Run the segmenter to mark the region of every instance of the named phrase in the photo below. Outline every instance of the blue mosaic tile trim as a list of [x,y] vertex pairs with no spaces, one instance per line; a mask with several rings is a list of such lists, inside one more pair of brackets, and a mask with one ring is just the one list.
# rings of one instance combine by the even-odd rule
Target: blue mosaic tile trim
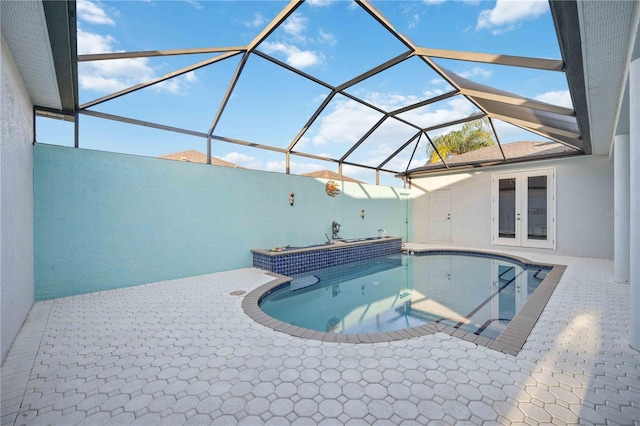
[[508,256],[497,254],[463,250],[430,250],[428,251],[417,251],[409,254],[416,256],[441,255],[465,255],[479,257],[498,259],[507,261],[519,264],[526,268],[537,268],[545,270],[550,270],[554,267],[551,265],[543,265],[526,263],[522,262],[517,259]]
[[345,264],[353,262],[396,253],[400,253],[402,248],[402,243],[400,239],[393,239],[395,240],[384,241],[367,244],[348,246],[337,248],[329,248],[321,250],[315,250],[307,252],[301,252],[276,256],[269,256],[257,253],[253,253],[253,267],[288,276],[328,267]]

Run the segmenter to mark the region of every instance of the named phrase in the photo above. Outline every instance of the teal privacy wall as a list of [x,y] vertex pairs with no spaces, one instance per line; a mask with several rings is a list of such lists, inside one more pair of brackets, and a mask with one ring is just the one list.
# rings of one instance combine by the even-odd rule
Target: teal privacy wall
[[[286,245],[299,246],[322,243],[327,233],[331,237],[331,224],[334,219],[341,224],[341,237],[350,238],[378,235],[378,229],[383,228],[390,235],[406,237],[412,235],[410,190],[346,182],[342,183],[342,193],[336,197],[326,195],[323,181],[307,177],[183,162],[39,144],[34,147],[34,209],[35,299],[42,300],[252,266],[251,248],[269,248]],[[289,192],[296,194],[294,207],[289,204]],[[365,219],[359,215],[364,208]]]

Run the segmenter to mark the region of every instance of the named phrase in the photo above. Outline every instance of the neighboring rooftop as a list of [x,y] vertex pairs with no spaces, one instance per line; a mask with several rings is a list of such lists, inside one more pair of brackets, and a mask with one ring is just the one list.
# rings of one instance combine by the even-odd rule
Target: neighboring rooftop
[[[207,155],[198,151],[194,150],[189,150],[160,156],[159,158],[187,162],[207,164]],[[238,165],[221,159],[213,156],[211,158],[211,163],[212,165],[236,168],[244,168]]]
[[312,172],[301,174],[301,176],[305,176],[323,179],[335,180],[339,180],[352,182],[359,183],[365,183],[361,181],[344,175],[341,176],[337,173],[326,169],[324,170]]

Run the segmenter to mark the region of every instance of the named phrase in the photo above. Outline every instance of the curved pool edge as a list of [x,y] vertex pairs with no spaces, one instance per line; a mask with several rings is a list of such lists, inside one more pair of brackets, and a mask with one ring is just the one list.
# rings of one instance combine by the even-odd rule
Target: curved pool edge
[[323,342],[357,344],[371,344],[403,340],[425,336],[441,332],[460,339],[510,355],[516,356],[521,350],[543,311],[566,269],[566,265],[552,264],[541,262],[534,262],[525,258],[501,253],[479,250],[447,249],[430,249],[420,249],[420,253],[442,254],[483,255],[489,257],[497,257],[514,261],[526,265],[551,268],[545,278],[501,334],[494,340],[445,325],[437,324],[429,324],[393,331],[374,333],[340,334],[318,331],[300,327],[281,321],[265,313],[259,306],[259,302],[269,293],[290,283],[293,278],[270,272],[266,272],[275,279],[256,288],[245,295],[241,305],[245,313],[256,322],[270,329],[295,337]]

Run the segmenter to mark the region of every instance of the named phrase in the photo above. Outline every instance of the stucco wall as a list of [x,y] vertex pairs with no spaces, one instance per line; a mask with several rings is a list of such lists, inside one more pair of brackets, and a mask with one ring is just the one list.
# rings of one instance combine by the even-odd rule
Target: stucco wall
[[2,38],[0,52],[1,107],[0,172],[0,288],[1,355],[3,361],[33,304],[34,296],[33,259],[33,198],[32,194],[33,180],[32,176],[33,154],[32,105],[27,91],[4,39]]
[[[35,241],[35,284],[37,300],[252,266],[251,248],[268,248],[287,245],[296,246],[323,243],[326,234],[331,235],[331,222],[336,219],[342,226],[340,236],[347,238],[377,235],[378,229],[384,228],[388,234],[405,237],[413,232],[404,221],[412,209],[402,193],[409,194],[409,190],[345,182],[341,195],[333,198],[325,194],[324,182],[307,177],[206,165],[38,144],[34,153]],[[295,205],[289,206],[289,192],[295,192]],[[359,216],[364,208],[365,218]]]
[[[414,200],[413,240],[417,242],[433,242],[428,240],[429,206],[429,192],[440,189],[451,189],[451,244],[483,249],[499,249],[510,250],[508,246],[491,246],[491,208],[492,174],[552,167],[556,168],[556,254],[613,259],[613,163],[605,156],[583,156],[557,160],[552,160],[511,166],[456,172],[428,177],[412,179],[412,187],[426,192]],[[554,253],[548,249],[518,248],[518,250]]]

